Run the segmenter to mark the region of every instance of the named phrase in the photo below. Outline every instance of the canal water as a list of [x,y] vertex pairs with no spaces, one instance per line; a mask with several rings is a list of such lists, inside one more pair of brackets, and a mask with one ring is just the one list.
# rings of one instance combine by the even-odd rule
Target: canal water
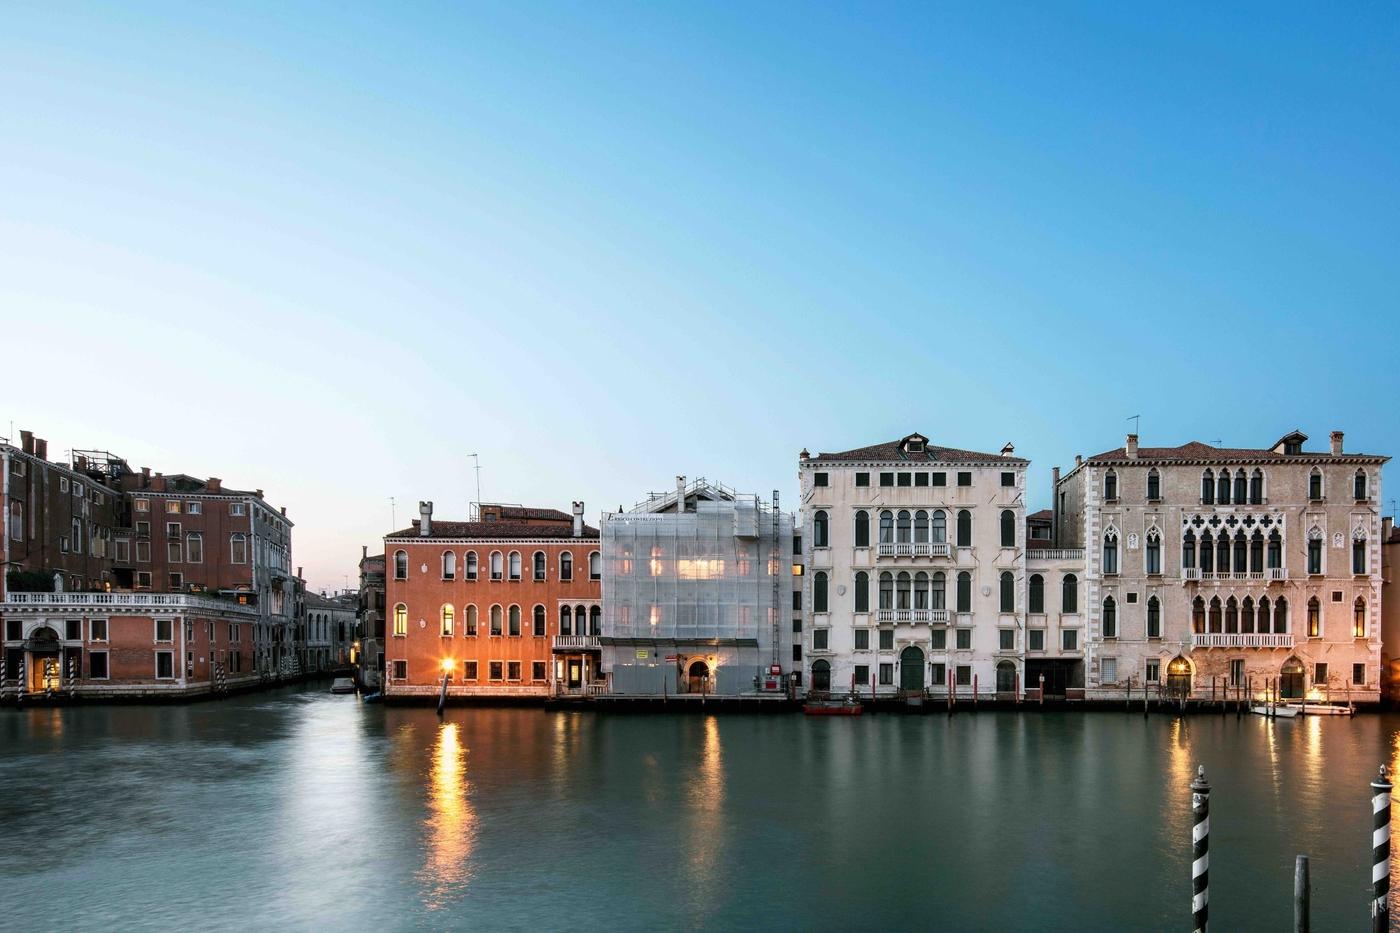
[[430,710],[364,706],[357,698],[291,690],[186,706],[0,710],[0,925],[6,930],[539,930],[543,929],[1168,931],[1189,929],[1189,780],[1199,762],[1212,782],[1211,928],[1242,933],[1290,929],[1293,858],[1299,852],[1312,856],[1315,930],[1367,930],[1371,776],[1400,755],[1400,716],[1267,721],[1259,716],[1015,713],[808,719],[800,716],[605,715],[506,709],[451,709],[443,722]]

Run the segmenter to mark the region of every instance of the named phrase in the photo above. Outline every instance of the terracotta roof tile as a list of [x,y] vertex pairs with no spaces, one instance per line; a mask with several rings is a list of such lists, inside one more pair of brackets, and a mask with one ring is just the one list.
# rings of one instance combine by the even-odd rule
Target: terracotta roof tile
[[[460,522],[432,520],[432,534],[426,538],[419,535],[419,522],[414,521],[410,527],[390,534],[387,538],[417,540],[432,540],[442,538],[473,538],[482,539],[505,538],[548,538],[573,539],[572,526],[501,521],[489,522]],[[599,530],[585,525],[580,540],[599,539]]]
[[1009,463],[1024,463],[1023,459],[998,453],[987,453],[957,449],[928,444],[923,452],[905,452],[901,447],[903,439],[838,452],[821,452],[811,457],[809,461],[902,461],[914,463],[939,462],[964,462],[997,461]]

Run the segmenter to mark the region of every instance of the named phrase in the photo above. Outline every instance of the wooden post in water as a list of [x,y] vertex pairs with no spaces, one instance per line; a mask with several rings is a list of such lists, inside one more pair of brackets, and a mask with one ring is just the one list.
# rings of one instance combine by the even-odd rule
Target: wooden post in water
[[1192,804],[1192,847],[1193,851],[1192,872],[1192,933],[1208,933],[1209,815],[1209,803],[1210,785],[1206,779],[1203,765],[1198,767],[1197,778],[1190,784]]
[[955,683],[953,670],[949,668],[946,675],[947,683],[947,705],[948,715],[951,716],[954,709],[954,693]]
[[1148,719],[1149,695],[1149,685],[1144,681],[1143,708],[1144,719]]
[[974,673],[972,678],[973,696],[973,708],[976,709],[978,698],[978,676]]
[[437,707],[437,714],[441,717],[444,712],[445,702],[447,694],[447,689],[450,673],[445,671],[443,677],[440,695]]
[[1390,928],[1389,913],[1390,824],[1392,783],[1388,779],[1386,768],[1382,765],[1377,779],[1370,784],[1373,815],[1373,852],[1371,926],[1372,933],[1388,933]]
[[1020,693],[1019,676],[1019,672],[1013,672],[1013,694],[1015,704],[1019,706],[1022,702],[1022,698]]
[[1039,705],[1043,707],[1044,703],[1044,695],[1045,677],[1043,673],[1039,675]]
[[1309,858],[1305,855],[1296,856],[1294,884],[1294,920],[1293,933],[1310,933],[1310,895]]

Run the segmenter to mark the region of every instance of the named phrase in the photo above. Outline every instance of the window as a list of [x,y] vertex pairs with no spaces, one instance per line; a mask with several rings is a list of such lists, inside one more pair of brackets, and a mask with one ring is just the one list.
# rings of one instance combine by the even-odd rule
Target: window
[[1145,567],[1147,575],[1158,575],[1162,574],[1161,561],[1161,537],[1159,532],[1154,528],[1148,531],[1146,536],[1145,559]]
[[947,483],[946,473],[942,472],[935,472],[931,474],[931,485],[935,487],[946,487]]
[[1077,577],[1073,574],[1066,574],[1062,581],[1062,605],[1061,612],[1069,614],[1078,613],[1077,602]]
[[572,609],[568,606],[560,606],[560,618],[559,635],[572,635]]
[[97,679],[104,680],[109,678],[108,653],[104,651],[102,652],[90,652],[88,655],[89,677],[92,679]]
[[889,685],[893,683],[893,663],[881,663],[878,667],[879,684],[884,685]]
[[1306,609],[1306,623],[1307,637],[1312,638],[1316,638],[1320,637],[1320,603],[1316,597],[1311,597],[1308,601]]
[[1307,572],[1311,575],[1318,575],[1322,573],[1323,545],[1320,529],[1314,528],[1309,533],[1309,539],[1307,545]]
[[10,537],[12,541],[22,541],[24,528],[23,505],[20,501],[12,501],[10,504]]
[[1313,682],[1314,685],[1326,685],[1328,680],[1328,666],[1327,662],[1317,662],[1314,667]]
[[870,543],[870,530],[869,515],[865,510],[856,511],[855,520],[855,547],[868,547]]
[[564,582],[571,582],[573,577],[573,561],[571,552],[565,551],[560,554],[560,568],[559,579]]
[[1353,663],[1352,668],[1352,676],[1351,681],[1353,685],[1364,685],[1366,682],[1366,665],[1363,663]]
[[65,620],[65,633],[64,638],[67,640],[81,640],[81,620]]
[[869,612],[869,575],[864,571],[858,571],[855,576],[854,586],[855,590],[854,595],[855,612],[862,613]]
[[196,532],[188,534],[185,539],[186,553],[186,561],[192,563],[203,563],[203,555],[202,534]]
[[869,665],[856,665],[854,668],[854,685],[858,687],[868,686],[870,680]]
[[894,487],[894,472],[881,472],[879,475],[879,485],[882,487]]
[[893,513],[887,509],[880,512],[879,521],[879,544],[894,544],[894,520]]
[[956,480],[958,487],[970,487],[972,484],[972,473],[964,471],[965,472],[958,472]]
[[1358,597],[1354,603],[1353,626],[1353,636],[1358,639],[1367,637],[1366,605],[1363,598]]
[[971,667],[967,665],[960,665],[955,667],[955,682],[957,686],[967,686],[971,684]]
[[463,679],[466,681],[476,681],[478,678],[478,661],[463,661]]
[[173,627],[172,620],[168,619],[157,619],[155,623],[155,640],[158,642],[173,642]]
[[1367,573],[1367,543],[1364,536],[1356,535],[1353,540],[1352,547],[1352,571],[1354,575],[1363,575]]
[[[928,608],[938,611],[946,611],[946,593],[945,576],[942,571],[937,571],[931,576],[930,595],[931,602]],[[922,572],[919,577],[923,577]]]
[[1154,658],[1150,658],[1145,661],[1144,679],[1147,683],[1158,683],[1160,680],[1160,659]]
[[502,609],[500,605],[494,605],[490,608],[489,619],[489,635],[500,637],[503,633],[502,616]]
[[488,557],[488,561],[489,579],[493,581],[499,581],[503,579],[504,575],[504,565],[502,553],[498,551],[492,551]]
[[173,679],[173,661],[174,655],[172,651],[158,651],[155,653],[156,663],[155,679]]
[[935,629],[930,632],[931,649],[941,651],[946,650],[947,646],[947,629]]
[[1045,612],[1044,603],[1044,578],[1039,574],[1032,574],[1029,581],[1028,611],[1034,614],[1041,614]]
[[854,646],[855,650],[869,650],[869,635],[870,633],[868,629],[854,629]]
[[531,670],[532,672],[532,680],[536,682],[541,682],[547,680],[547,666],[545,661],[533,661]]
[[814,486],[819,487],[827,487],[829,484],[829,474],[826,472],[815,472],[813,478]]
[[870,483],[870,474],[867,472],[857,472],[855,475],[855,487],[869,487]]
[[1112,596],[1108,596],[1104,600],[1102,608],[1102,628],[1103,638],[1117,638],[1116,613],[1116,602]]
[[813,612],[822,613],[828,612],[828,577],[825,571],[819,571],[814,575],[813,586]]
[[407,660],[397,659],[393,661],[393,669],[392,678],[398,680],[405,680],[407,677]]
[[1100,679],[1102,684],[1113,684],[1117,683],[1116,658],[1109,657],[1101,658],[1101,674]]
[[894,646],[893,643],[893,631],[889,629],[883,629],[878,631],[878,646],[880,650],[892,650]]
[[92,619],[89,624],[90,632],[90,640],[96,642],[103,642],[107,641],[107,620],[103,619]]
[[1148,471],[1147,480],[1146,497],[1148,501],[1159,501],[1161,498],[1160,485],[1160,475],[1156,468],[1153,468]]
[[393,614],[393,635],[399,637],[405,637],[407,633],[407,609],[405,604],[400,603],[395,606]]
[[467,637],[475,637],[477,634],[478,612],[476,605],[466,605],[464,612],[464,616],[463,635]]
[[1104,496],[1106,501],[1115,501],[1118,497],[1118,482],[1116,472],[1110,469],[1105,475],[1104,484]]
[[440,635],[443,637],[450,637],[453,635],[454,619],[454,607],[449,604],[441,606],[440,618],[441,622]]
[[1259,505],[1263,503],[1263,487],[1264,479],[1262,471],[1256,468],[1251,475],[1249,486],[1249,503],[1255,505]]
[[911,513],[907,510],[900,510],[897,515],[896,526],[896,543],[905,544],[912,542],[911,531]]
[[914,474],[914,483],[915,487],[929,487],[929,474],[925,472],[919,472]]
[[1014,513],[1010,510],[1002,510],[1000,519],[1001,546],[1005,548],[1015,547],[1016,542],[1016,526]]
[[469,551],[465,553],[463,577],[466,581],[476,581],[478,578],[478,558],[475,551]]
[[912,474],[908,472],[899,472],[897,475],[897,486],[902,487],[910,487],[912,484]]
[[1367,476],[1364,470],[1358,470],[1354,476],[1353,485],[1354,498],[1359,501],[1368,499]]
[[1315,467],[1309,475],[1308,488],[1308,498],[1312,501],[1318,501],[1322,500],[1324,495],[1323,478],[1321,471]]
[[[408,558],[405,551],[400,550],[395,552],[394,559],[394,571],[396,580],[408,580]],[[235,534],[235,538],[241,537]]]
[[547,633],[547,628],[546,611],[544,605],[536,605],[533,610],[533,616],[532,623],[533,627],[532,632],[535,637],[544,637]]
[[140,513],[149,512],[149,499],[134,499],[133,505],[134,511]]
[[513,637],[520,637],[522,632],[521,623],[521,608],[517,605],[510,605],[508,613],[508,636]]
[[971,650],[972,629],[960,628],[955,631],[955,646],[957,650]]
[[1214,504],[1214,499],[1215,483],[1213,470],[1208,468],[1202,473],[1201,498],[1202,504]]
[[813,650],[827,650],[828,646],[828,630],[824,628],[813,629]]
[[1067,651],[1077,651],[1077,629],[1064,629],[1062,632],[1062,650]]
[[441,556],[441,573],[442,579],[450,581],[455,579],[456,564],[456,556],[454,552],[450,551],[444,551]]
[[181,514],[181,502],[172,500],[165,503],[165,510],[167,514]]
[[1014,577],[1012,573],[1008,571],[1001,574],[999,580],[999,606],[1002,613],[1015,613]]
[[963,571],[958,573],[956,588],[955,610],[960,613],[969,613],[973,610],[971,606],[972,598],[972,583],[970,571]]
[[1222,470],[1219,475],[1217,481],[1217,491],[1216,496],[1218,504],[1230,504],[1230,475],[1228,470]]
[[1012,651],[1015,647],[1015,629],[999,629],[999,649],[1003,651]]
[[932,513],[931,520],[931,539],[933,543],[942,544],[946,543],[947,536],[946,527],[946,514],[941,510],[936,510]]
[[510,581],[517,582],[521,580],[522,576],[522,559],[520,553],[516,551],[509,552],[508,563]]
[[240,517],[246,515],[246,504],[236,502],[234,503],[230,503],[229,512],[230,516]]
[[503,663],[499,661],[491,661],[488,665],[489,677],[491,681],[501,681],[503,678]]
[[1118,536],[1115,529],[1111,528],[1104,534],[1102,554],[1103,572],[1106,575],[1116,575],[1118,571]]
[[[601,569],[602,565],[600,552],[595,551],[590,553],[588,558],[589,568],[589,577],[591,581],[601,581]],[[794,541],[800,541],[800,539],[795,538]]]
[[956,543],[958,547],[972,547],[972,520],[970,510],[960,510],[957,515],[956,526],[956,532],[957,538]]
[[1045,631],[1042,629],[1028,629],[1028,647],[1030,651],[1037,652],[1044,651],[1045,639]]
[[829,546],[828,533],[828,513],[824,510],[819,510],[815,513],[813,527],[813,545],[820,548]]
[[1152,639],[1161,639],[1161,615],[1159,598],[1154,595],[1149,598],[1147,605],[1147,638]]

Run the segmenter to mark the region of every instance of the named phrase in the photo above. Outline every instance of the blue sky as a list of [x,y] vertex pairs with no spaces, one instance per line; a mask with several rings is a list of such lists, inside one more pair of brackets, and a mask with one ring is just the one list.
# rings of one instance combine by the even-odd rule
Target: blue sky
[[1297,426],[1325,447],[1327,430],[1346,429],[1348,449],[1400,450],[1394,339],[1400,258],[1400,21],[1393,6],[1038,4],[690,4],[194,4],[10,6],[0,44],[0,298],[8,389],[0,419],[50,437],[52,449],[109,447],[139,464],[260,487],[298,523],[294,558],[314,586],[336,586],[389,527],[391,495],[401,524],[428,497],[443,517],[463,514],[474,493],[469,452],[480,452],[484,498],[558,506],[583,497],[591,516],[669,485],[677,472],[795,499],[797,450],[844,449],[920,431],[947,445],[995,450],[1008,440],[1033,461],[1031,506],[1048,504],[1049,466],[1121,444],[1131,414],[1141,414],[1143,444],[1264,445]]

